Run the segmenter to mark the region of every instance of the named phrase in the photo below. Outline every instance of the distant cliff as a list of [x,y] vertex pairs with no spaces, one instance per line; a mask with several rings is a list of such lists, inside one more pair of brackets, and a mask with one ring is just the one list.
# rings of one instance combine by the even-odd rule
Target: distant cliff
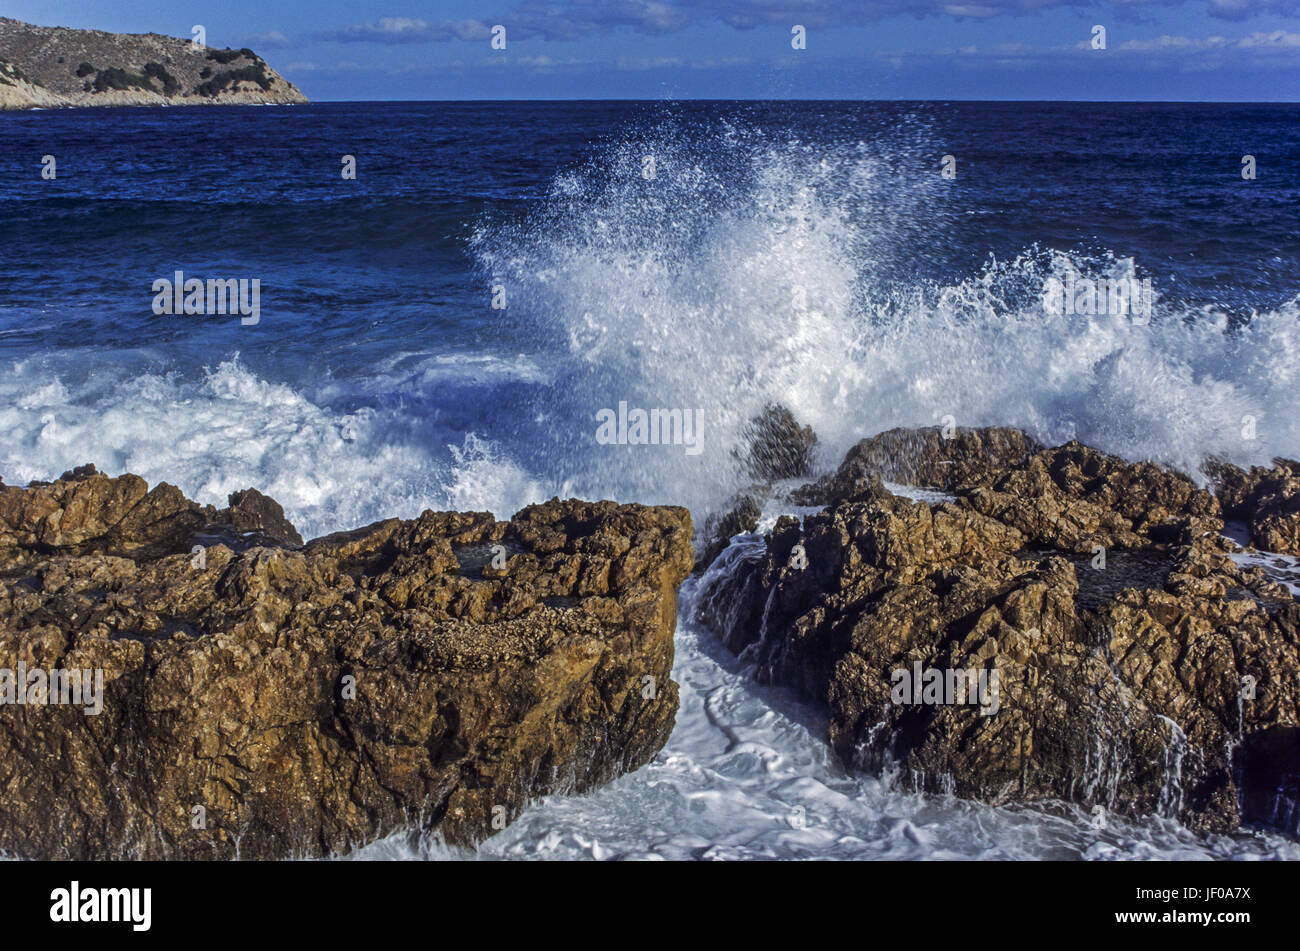
[[194,46],[190,40],[152,34],[119,34],[100,31],[38,26],[0,16],[0,109],[48,108],[66,106],[253,104],[307,103],[306,97],[250,49],[218,49]]

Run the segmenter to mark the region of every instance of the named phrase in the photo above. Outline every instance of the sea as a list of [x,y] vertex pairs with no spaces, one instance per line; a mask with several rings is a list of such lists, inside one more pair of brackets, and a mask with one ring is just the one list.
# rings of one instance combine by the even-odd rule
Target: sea
[[[1300,452],[1300,105],[999,102],[337,102],[290,107],[119,108],[0,113],[0,477],[10,486],[51,479],[79,464],[171,483],[204,504],[251,485],[274,497],[306,538],[428,508],[490,511],[501,517],[553,496],[688,505],[699,525],[749,481],[741,463],[747,421],[775,401],[817,432],[817,468],[830,471],[856,440],[899,425],[1018,426],[1049,445],[1075,438],[1133,460],[1153,459],[1194,475],[1209,456],[1252,465]],[[899,776],[846,773],[825,745],[826,712],[781,687],[766,687],[691,618],[696,580],[682,589],[674,674],[683,696],[674,734],[652,763],[591,794],[546,796],[476,850],[454,850],[413,829],[362,848],[358,858],[1300,859],[1300,845],[1270,831],[1199,837],[1169,818],[1099,818],[1065,803],[996,807],[916,792]],[[621,405],[694,417],[696,445],[597,439],[598,416]],[[185,280],[246,282],[256,313],[185,313],[170,305],[178,273]]]

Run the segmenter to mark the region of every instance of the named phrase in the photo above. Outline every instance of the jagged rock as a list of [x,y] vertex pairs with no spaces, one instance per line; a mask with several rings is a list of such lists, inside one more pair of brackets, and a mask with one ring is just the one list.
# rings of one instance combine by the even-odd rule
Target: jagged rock
[[1043,447],[1019,430],[999,428],[955,428],[949,436],[939,427],[894,429],[863,440],[851,448],[835,473],[797,491],[799,504],[824,505],[859,498],[881,479],[901,484],[930,487],[951,491],[988,485]]
[[1074,441],[1046,450],[1022,432],[1000,428],[958,429],[947,438],[939,428],[913,430],[895,429],[857,443],[834,474],[791,493],[790,500],[800,504],[822,505],[880,497],[882,480],[949,491],[982,513],[1017,528],[1033,545],[1082,552],[1097,546],[1138,550],[1154,541],[1189,541],[1222,528],[1219,507],[1214,497],[1185,476],[1151,463],[1129,463]]
[[761,516],[760,497],[770,494],[773,482],[784,479],[805,476],[811,471],[812,457],[817,438],[809,426],[800,427],[790,410],[778,404],[769,404],[760,415],[749,421],[742,434],[746,443],[743,460],[748,475],[757,482],[734,497],[729,509],[720,515],[710,515],[702,528],[700,542],[702,554],[697,563],[701,568],[711,563],[737,533],[755,531]]
[[[647,762],[669,737],[678,701],[671,675],[677,587],[692,568],[691,521],[686,509],[552,500],[499,523],[486,513],[427,512],[411,522],[394,519],[315,540],[299,550],[257,546],[239,552],[220,542],[191,555],[190,542],[206,523],[204,512],[169,485],[151,490],[135,475],[109,479],[91,469],[42,486],[0,489],[0,666],[103,670],[102,713],[65,705],[0,705],[0,850],[27,858],[269,858],[342,852],[405,827],[423,827],[463,845],[486,836],[539,794],[590,789]],[[263,519],[280,511],[268,498],[237,492],[231,508]]]
[[978,487],[965,496],[966,501],[980,512],[1019,529],[1036,545],[1073,551],[1088,551],[1094,547],[1138,549],[1157,541],[1191,542],[1193,538],[1222,530],[1219,507],[1215,498],[1183,475],[1149,462],[1131,464],[1073,441],[1062,446],[1037,452],[987,486]]
[[738,534],[756,531],[761,515],[761,509],[758,501],[753,495],[744,495],[738,499],[733,507],[721,516],[710,516],[706,521],[702,534],[707,541],[702,555],[697,561],[697,565],[702,568],[712,563],[734,536]]
[[194,533],[208,521],[199,505],[185,498],[178,488],[162,482],[151,491],[144,480],[131,474],[112,480],[88,464],[65,473],[54,483],[33,482],[29,488],[0,487],[0,571],[12,570],[42,558],[53,549],[72,554],[102,553],[115,555],[154,554],[184,550]]
[[[888,496],[840,502],[802,522],[782,517],[762,547],[726,553],[701,581],[699,619],[755,664],[760,680],[791,685],[830,707],[829,741],[846,764],[873,771],[896,765],[917,787],[997,802],[1060,799],[1119,813],[1174,815],[1193,829],[1225,831],[1272,810],[1294,816],[1262,782],[1295,783],[1295,774],[1263,760],[1300,762],[1300,604],[1257,569],[1242,570],[1219,549],[1217,502],[1183,476],[1146,462],[1133,465],[1073,443],[984,465],[968,459],[944,486],[960,497],[934,505]],[[968,672],[987,689],[977,702],[923,703],[930,670],[957,684],[955,671]],[[1100,571],[1088,554],[1093,543],[1119,548]],[[935,456],[912,456],[913,473],[937,473]],[[845,461],[855,480],[882,473]],[[918,698],[896,692],[916,686]],[[1030,445],[1010,438],[1002,446]]]
[[1300,556],[1300,462],[1278,458],[1273,460],[1274,468],[1253,467],[1248,471],[1227,463],[1212,460],[1205,468],[1215,483],[1215,491],[1228,518],[1246,520],[1254,545],[1263,550]]
[[751,478],[768,483],[784,479],[806,476],[811,472],[813,453],[817,438],[810,426],[800,427],[790,410],[778,404],[769,404],[761,414],[750,421],[743,434],[747,444],[746,467]]
[[211,520],[218,524],[227,525],[240,532],[260,532],[291,547],[302,547],[303,540],[292,524],[285,518],[283,510],[279,503],[252,488],[229,494],[229,507],[211,516]]
[[846,468],[842,466],[840,471],[817,482],[801,486],[788,493],[787,499],[796,505],[809,506],[819,506],[847,501],[869,501],[893,496],[886,487],[879,473],[868,473],[855,466]]
[[162,482],[150,490],[144,480],[133,474],[111,479],[88,464],[65,473],[54,483],[35,482],[26,488],[0,486],[0,572],[39,558],[50,549],[61,549],[70,554],[104,553],[131,557],[154,556],[188,550],[194,543],[209,544],[220,541],[239,551],[256,543],[298,547],[303,542],[278,503],[252,488],[229,495],[230,506],[220,510],[188,500],[178,488]]

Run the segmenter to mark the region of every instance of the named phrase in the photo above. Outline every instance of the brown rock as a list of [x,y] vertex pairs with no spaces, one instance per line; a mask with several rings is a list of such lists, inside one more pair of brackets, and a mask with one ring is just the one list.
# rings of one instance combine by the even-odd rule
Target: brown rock
[[1083,552],[1099,545],[1105,548],[1136,549],[1163,542],[1188,542],[1207,533],[1216,533],[1223,528],[1216,499],[1183,475],[1151,463],[1130,463],[1074,442],[1036,453],[997,479],[990,487],[980,487],[966,495],[966,501],[980,512],[1017,528],[1037,546]]
[[1042,447],[1020,430],[997,428],[956,428],[949,437],[938,426],[914,429],[894,429],[863,440],[851,448],[835,474],[799,490],[803,504],[827,504],[861,497],[863,488],[880,479],[907,485],[932,487],[951,492],[989,484]]
[[283,510],[279,503],[252,488],[229,494],[229,507],[217,513],[213,518],[216,523],[229,526],[239,532],[261,532],[292,547],[302,547],[303,540],[294,527],[285,517]]
[[706,521],[702,534],[706,540],[703,554],[697,561],[697,568],[701,570],[711,564],[737,534],[756,531],[761,515],[761,511],[758,500],[753,495],[744,495],[738,499],[732,508],[721,516],[712,516]]
[[[983,465],[964,457],[943,486],[961,497],[937,506],[893,497],[839,502],[817,516],[780,519],[763,549],[751,551],[728,573],[707,573],[697,610],[729,648],[755,661],[760,680],[789,684],[830,707],[829,740],[847,765],[873,770],[896,768],[916,787],[999,802],[1057,798],[1128,815],[1171,815],[1197,830],[1230,830],[1243,820],[1270,822],[1295,833],[1296,799],[1287,795],[1300,773],[1300,604],[1258,569],[1242,570],[1220,551],[1218,502],[1182,475],[1149,463],[1129,464],[1076,443],[1011,459],[1026,442],[998,436],[1007,452]],[[841,466],[838,486],[879,475],[906,476],[897,459],[883,468],[868,439]],[[883,445],[922,447],[908,459],[914,473],[937,474],[933,439],[923,434],[914,442],[893,434]],[[1089,553],[1094,545],[1117,549],[1099,571]],[[983,687],[972,701],[963,687],[968,681]]]
[[1217,461],[1212,461],[1205,466],[1215,483],[1215,491],[1228,517],[1246,521],[1255,547],[1267,551],[1300,556],[1300,462],[1278,458],[1274,460],[1274,468],[1253,467],[1248,471]]
[[[48,485],[0,489],[0,666],[103,670],[102,713],[67,705],[1,705],[0,849],[27,858],[271,858],[339,853],[408,826],[435,830],[454,844],[480,840],[539,794],[590,789],[647,762],[668,738],[678,703],[671,676],[677,586],[692,567],[690,518],[685,509],[552,500],[499,523],[484,513],[426,513],[412,521],[393,520],[316,540],[300,550],[255,546],[238,553],[222,543],[191,556],[186,528],[206,523],[197,506],[164,487],[148,492],[141,479],[82,473]],[[282,532],[271,500],[241,493],[231,509]]]
[[750,477],[761,482],[771,482],[783,479],[806,476],[811,472],[813,452],[817,439],[811,428],[807,426],[800,427],[790,410],[778,404],[771,404],[748,424],[743,434],[747,444],[746,467]]

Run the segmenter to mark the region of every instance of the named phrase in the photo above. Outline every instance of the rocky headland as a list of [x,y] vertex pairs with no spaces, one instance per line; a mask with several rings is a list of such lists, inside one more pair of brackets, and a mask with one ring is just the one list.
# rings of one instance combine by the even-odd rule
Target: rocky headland
[[[701,576],[698,619],[754,664],[760,681],[790,685],[830,709],[829,742],[850,768],[894,772],[910,787],[1000,803],[1053,799],[1076,803],[1101,823],[1111,814],[1175,817],[1194,830],[1225,832],[1249,822],[1300,832],[1300,608],[1289,586],[1247,560],[1223,533],[1225,517],[1244,521],[1259,549],[1300,555],[1300,465],[1286,460],[1248,471],[1214,462],[1209,488],[1153,462],[1129,463],[1075,442],[1048,449],[1015,429],[892,430],[857,443],[834,473],[785,494],[777,503],[822,507],[818,515],[779,518],[765,536],[753,534],[762,514],[763,493],[748,493],[700,542],[714,559]],[[724,534],[747,532],[728,544]]]
[[504,523],[485,513],[426,512],[303,543],[277,503],[253,490],[233,494],[225,509],[197,505],[167,483],[150,488],[133,474],[110,478],[86,466],[49,483],[0,488],[0,666],[12,671],[102,671],[100,709],[7,696],[0,712],[0,850],[11,856],[42,859],[273,858],[341,853],[400,829],[430,830],[452,844],[471,844],[501,828],[536,795],[587,790],[646,763],[664,744],[674,724],[678,690],[670,678],[678,585],[692,569],[691,520],[686,509],[555,500],[526,508]]
[[0,16],[0,109],[56,108],[74,106],[285,104],[306,103],[306,97],[250,49],[214,49],[181,39],[155,34],[123,34],[100,31],[39,26]]

